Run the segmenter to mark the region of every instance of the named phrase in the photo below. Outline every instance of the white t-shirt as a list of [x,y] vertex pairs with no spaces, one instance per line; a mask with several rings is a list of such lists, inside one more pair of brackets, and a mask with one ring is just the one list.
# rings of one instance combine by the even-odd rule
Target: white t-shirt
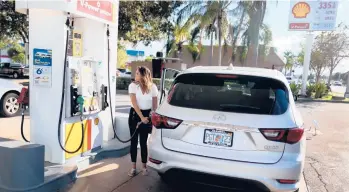
[[136,99],[138,106],[141,110],[147,110],[152,108],[152,98],[158,96],[158,90],[156,85],[154,83],[152,86],[151,90],[147,93],[143,94],[141,89],[139,85],[135,83],[131,83],[128,88],[129,94],[134,94],[136,95]]

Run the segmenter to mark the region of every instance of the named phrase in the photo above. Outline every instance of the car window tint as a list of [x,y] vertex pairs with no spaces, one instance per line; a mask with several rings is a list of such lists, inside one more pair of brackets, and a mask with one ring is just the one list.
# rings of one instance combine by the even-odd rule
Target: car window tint
[[169,104],[176,106],[199,109],[219,111],[223,111],[241,113],[278,115],[286,112],[288,108],[289,104],[288,92],[286,86],[280,81],[263,77],[236,75],[196,74],[183,74],[176,78],[171,89],[172,95]]

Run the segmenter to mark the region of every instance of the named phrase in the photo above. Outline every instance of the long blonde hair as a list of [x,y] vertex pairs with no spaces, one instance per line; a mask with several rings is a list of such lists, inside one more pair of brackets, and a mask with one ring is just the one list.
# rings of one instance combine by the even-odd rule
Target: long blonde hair
[[141,66],[140,65],[137,69],[141,77],[139,83],[140,87],[142,91],[142,92],[149,93],[151,89],[153,84],[153,80],[152,79],[150,70],[147,67]]

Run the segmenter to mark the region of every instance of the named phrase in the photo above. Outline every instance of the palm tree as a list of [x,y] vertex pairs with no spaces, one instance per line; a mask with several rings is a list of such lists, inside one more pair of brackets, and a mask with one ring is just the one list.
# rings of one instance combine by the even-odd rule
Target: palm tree
[[241,18],[237,21],[239,22],[235,25],[230,25],[230,29],[229,33],[231,37],[232,41],[231,46],[232,44],[232,54],[231,61],[234,61],[236,56],[237,39],[240,37],[240,34],[243,28],[244,21],[247,15],[244,3],[245,3],[244,1],[240,1],[239,3],[238,1],[238,5],[232,12],[233,16]]
[[245,8],[249,18],[248,31],[247,29],[250,42],[250,47],[249,45],[248,52],[250,52],[246,55],[250,56],[247,59],[249,63],[251,63],[257,67],[258,65],[257,60],[258,62],[258,54],[259,38],[261,26],[262,26],[265,14],[267,1],[245,1],[243,4],[244,8]]
[[291,74],[292,70],[294,63],[294,57],[295,57],[293,53],[290,51],[285,51],[284,53],[284,57],[286,60],[285,71],[285,75],[287,75],[287,71],[288,69]]
[[192,20],[188,20],[183,24],[181,26],[181,24],[177,22],[173,27],[172,25],[172,30],[169,30],[167,36],[168,34],[168,39],[166,45],[166,55],[172,55],[176,58],[181,58],[182,48],[183,48],[183,44],[189,40],[191,35],[190,32],[191,27],[192,29]]
[[205,29],[201,30],[201,32],[206,32],[206,38],[207,36],[210,40],[210,51],[209,64],[212,65],[213,61],[214,43],[214,39],[217,39],[217,28],[213,25],[215,24],[211,24],[207,26],[206,25]]
[[[234,33],[230,32],[230,36],[233,36],[232,44],[233,50],[231,60],[234,61],[236,57],[237,53],[237,44],[236,38],[241,38],[241,47],[239,55],[239,60],[241,64],[245,64],[248,55],[248,51],[251,46],[251,40],[249,35],[248,34],[248,30],[249,26],[248,22],[244,23],[241,24],[240,31]],[[268,54],[269,48],[272,41],[272,33],[270,29],[266,24],[262,24],[260,28],[258,39],[258,43],[259,42],[263,44],[265,49],[264,52],[260,52],[264,54],[264,56]],[[231,26],[232,30],[234,30],[239,27],[235,26]]]
[[[228,19],[229,5],[234,1],[223,1],[217,0],[219,1],[190,1],[180,10],[178,14],[178,18],[180,21],[186,19],[194,18],[195,21],[198,22],[200,27],[203,28],[209,29],[210,33],[214,26],[217,25],[219,50],[218,65],[221,65],[222,55],[222,38],[227,31],[228,27]],[[211,32],[211,47],[213,44],[213,35]],[[212,46],[211,48],[211,62],[212,60],[213,54]]]
[[202,31],[199,26],[196,26],[191,32],[191,36],[188,47],[187,48],[191,55],[194,63],[196,62],[196,60],[200,59],[200,55],[203,50],[203,48],[201,42],[201,31]]

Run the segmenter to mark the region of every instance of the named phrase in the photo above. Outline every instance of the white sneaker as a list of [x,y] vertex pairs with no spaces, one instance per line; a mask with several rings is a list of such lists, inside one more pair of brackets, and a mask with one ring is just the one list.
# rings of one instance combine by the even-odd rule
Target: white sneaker
[[145,167],[145,169],[143,169],[142,174],[143,176],[147,176],[148,175],[148,171]]
[[133,177],[136,175],[136,169],[133,168],[129,171],[128,176]]

